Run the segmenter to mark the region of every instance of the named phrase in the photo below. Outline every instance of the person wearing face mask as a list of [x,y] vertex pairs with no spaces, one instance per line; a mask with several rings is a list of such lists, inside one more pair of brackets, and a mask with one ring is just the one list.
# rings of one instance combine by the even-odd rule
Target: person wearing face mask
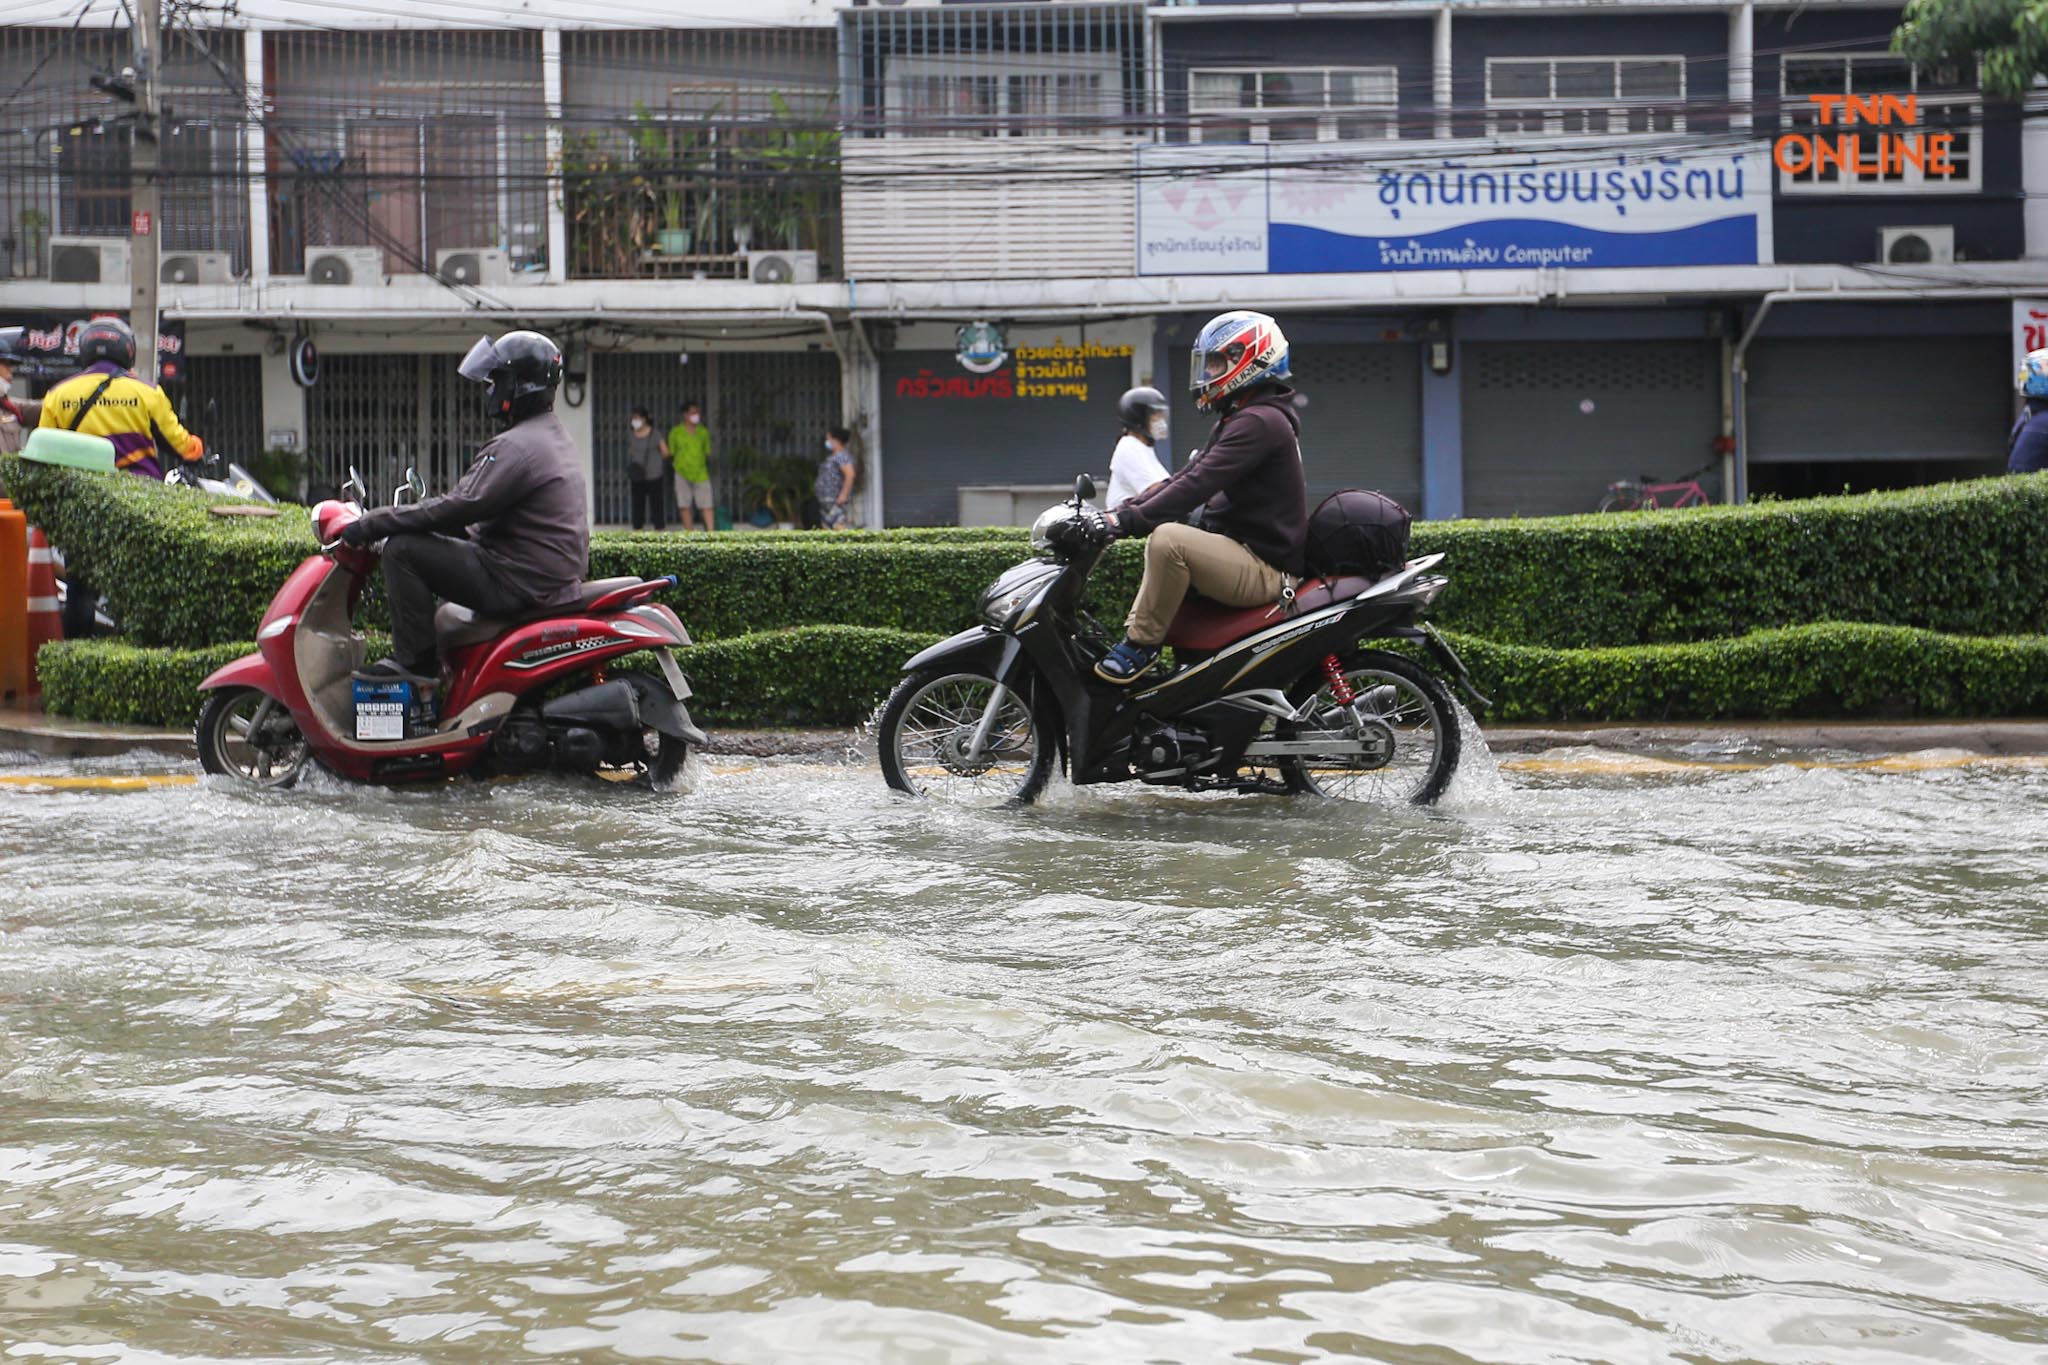
[[1117,412],[1124,431],[1112,455],[1106,507],[1111,509],[1146,492],[1168,478],[1168,472],[1157,456],[1155,446],[1168,435],[1167,401],[1161,392],[1149,386],[1129,389],[1119,400]]
[[650,415],[644,407],[635,407],[629,418],[627,462],[631,497],[631,523],[634,530],[640,530],[650,517],[655,531],[664,531],[666,524],[667,492],[665,483],[670,457],[668,442],[652,428]]
[[685,531],[692,529],[693,510],[701,517],[703,529],[708,532],[715,530],[714,495],[710,472],[711,436],[702,419],[700,406],[695,402],[685,402],[681,411],[681,421],[669,430],[667,444],[672,458],[680,528]]
[[849,529],[851,525],[851,509],[849,503],[857,478],[857,466],[848,449],[852,433],[842,426],[828,429],[824,440],[825,456],[819,466],[813,490],[819,509],[819,524],[823,530]]
[[17,371],[33,365],[33,357],[26,347],[24,327],[0,328],[0,453],[18,452],[25,444],[28,433],[39,421],[43,403],[22,396],[14,390]]

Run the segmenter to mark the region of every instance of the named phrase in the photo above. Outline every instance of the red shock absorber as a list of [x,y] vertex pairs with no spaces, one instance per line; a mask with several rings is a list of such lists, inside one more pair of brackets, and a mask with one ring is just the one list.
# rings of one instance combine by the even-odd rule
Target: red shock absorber
[[1355,701],[1356,694],[1349,682],[1337,657],[1333,654],[1325,657],[1322,666],[1328,680],[1332,694],[1340,705],[1349,706]]

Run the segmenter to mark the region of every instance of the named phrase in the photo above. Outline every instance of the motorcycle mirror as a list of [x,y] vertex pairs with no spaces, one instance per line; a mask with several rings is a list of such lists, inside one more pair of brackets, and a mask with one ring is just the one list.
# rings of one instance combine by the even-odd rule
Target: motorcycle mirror
[[1074,486],[1074,495],[1077,503],[1084,502],[1094,497],[1096,493],[1095,483],[1088,474],[1077,475]]
[[367,502],[367,488],[357,467],[351,464],[348,468],[348,476],[342,487],[342,491],[359,506]]
[[426,491],[424,482],[416,467],[408,466],[405,478],[406,486],[410,493],[412,501],[417,502],[423,499]]

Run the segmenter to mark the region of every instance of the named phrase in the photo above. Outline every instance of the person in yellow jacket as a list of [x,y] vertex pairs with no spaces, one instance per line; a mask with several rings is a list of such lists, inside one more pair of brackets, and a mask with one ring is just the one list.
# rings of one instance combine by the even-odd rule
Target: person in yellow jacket
[[162,390],[132,374],[137,340],[127,324],[117,319],[102,318],[87,324],[78,335],[78,355],[87,368],[51,389],[44,397],[39,426],[108,437],[115,446],[117,467],[155,480],[164,474],[157,460],[158,438],[187,463],[198,462],[205,454],[204,442],[181,425]]

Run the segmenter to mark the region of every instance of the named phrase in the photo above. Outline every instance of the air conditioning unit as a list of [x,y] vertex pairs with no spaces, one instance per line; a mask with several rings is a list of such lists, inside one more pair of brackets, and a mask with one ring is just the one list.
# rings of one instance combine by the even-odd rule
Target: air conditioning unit
[[814,251],[761,250],[743,253],[746,265],[746,276],[751,282],[767,284],[815,284],[818,280],[818,254]]
[[181,252],[165,254],[159,259],[159,283],[170,285],[227,283],[232,279],[231,260],[226,252]]
[[512,274],[506,251],[494,248],[455,248],[436,251],[436,276],[445,283],[478,287],[502,286],[510,283]]
[[1881,228],[1879,232],[1879,259],[1882,264],[1901,265],[1940,263],[1952,263],[1955,258],[1954,227],[1949,225],[1934,226],[1906,226]]
[[310,284],[341,286],[361,286],[382,284],[384,280],[384,257],[382,249],[377,247],[321,247],[307,247],[305,255],[305,279]]
[[55,283],[128,285],[130,277],[130,246],[126,239],[117,239],[54,236],[49,241],[49,280]]

